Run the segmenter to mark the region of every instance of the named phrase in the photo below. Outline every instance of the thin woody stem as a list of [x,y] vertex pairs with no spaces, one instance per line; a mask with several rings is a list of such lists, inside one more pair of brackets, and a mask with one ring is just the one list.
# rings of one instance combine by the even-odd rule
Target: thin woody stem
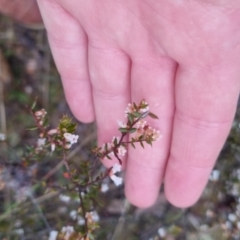
[[109,168],[109,170],[108,168],[106,172],[104,176],[103,174],[103,177],[96,179],[95,180],[90,182],[83,185],[80,185],[84,188],[86,188],[88,186],[98,182],[104,179],[109,176],[110,171],[111,173],[112,167]]
[[[32,115],[33,116],[38,128],[41,130],[44,135],[45,136],[47,137],[49,141],[53,144],[57,144],[56,143],[51,137],[51,136],[48,135],[46,129],[39,123],[39,119],[35,116],[34,112],[28,107],[29,110]],[[44,120],[43,118],[42,120]]]
[[[122,134],[118,143],[119,144],[117,144],[112,148],[105,152],[103,156],[102,157],[102,158],[106,157],[109,153],[113,152],[115,157],[117,158],[120,164],[121,165],[122,165],[122,161],[117,154],[117,148],[121,146],[122,144],[123,143],[132,143],[130,142],[123,142],[123,140],[125,136],[129,134],[127,131],[126,133],[122,133]],[[131,123],[130,122],[128,119],[127,126],[129,126],[128,129],[131,129],[140,119],[141,118],[137,118],[136,120]]]
[[112,152],[114,153],[114,155],[118,160],[120,165],[122,165],[122,161],[117,154],[116,150]]
[[81,187],[78,187],[78,190],[80,202],[80,206],[82,210],[83,216],[85,220],[85,224],[84,222],[86,234],[88,233],[88,222],[86,218],[86,213],[84,204],[82,195],[81,194],[82,191],[80,190],[82,190]]

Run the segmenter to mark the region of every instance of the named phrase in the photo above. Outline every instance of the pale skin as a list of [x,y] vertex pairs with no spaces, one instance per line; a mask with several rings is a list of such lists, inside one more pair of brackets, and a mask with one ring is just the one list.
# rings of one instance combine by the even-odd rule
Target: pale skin
[[[124,111],[128,103],[134,101],[139,102],[144,97],[149,104],[152,112],[159,116],[159,120],[149,120],[150,124],[162,131],[162,140],[153,143],[153,147],[128,149],[128,155],[124,162],[126,174],[125,179],[125,193],[130,202],[139,207],[148,207],[154,203],[158,195],[160,187],[164,180],[165,196],[173,205],[180,207],[189,207],[198,200],[207,182],[211,171],[230,130],[236,109],[240,86],[240,0],[195,0],[189,1],[185,0],[103,0],[99,1],[89,0],[39,0],[38,4],[48,33],[51,49],[61,76],[66,98],[73,113],[80,121],[89,122],[96,120],[98,127],[98,135],[99,143],[108,142],[118,134],[116,120],[124,120]],[[108,166],[113,162],[103,162]]]

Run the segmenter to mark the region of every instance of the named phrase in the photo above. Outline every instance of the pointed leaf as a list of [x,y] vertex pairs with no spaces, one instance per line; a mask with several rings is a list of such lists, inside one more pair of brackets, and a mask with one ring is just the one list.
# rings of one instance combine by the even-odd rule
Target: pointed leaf
[[37,102],[37,96],[32,104],[31,109],[32,110],[34,110],[35,107]]
[[114,143],[113,141],[114,145],[115,146],[118,144],[117,139],[118,138],[114,138]]
[[140,143],[142,147],[143,149],[144,147],[143,142],[141,140]]
[[106,152],[108,151],[108,147],[106,143],[104,146],[105,153]]
[[138,112],[133,112],[132,114],[133,116],[138,118],[143,116],[142,115],[142,114]]
[[136,148],[133,142],[131,142],[131,146],[134,148]]
[[25,129],[30,131],[34,130],[37,130],[39,128],[37,127],[32,127]]
[[124,128],[119,128],[118,130],[123,133],[127,133],[128,131],[128,129]]
[[138,108],[135,102],[133,102],[134,109],[136,109],[137,111]]
[[134,116],[133,115],[129,113],[128,115],[128,119],[131,124],[132,124],[134,120]]
[[132,128],[128,130],[129,133],[133,133],[138,129],[134,128]]
[[158,116],[157,116],[151,112],[150,111],[148,115],[150,116],[150,117],[155,119],[159,119]]
[[151,140],[147,139],[146,138],[146,143],[152,146],[152,144]]
[[142,139],[144,138],[142,134],[139,138],[139,140],[144,140]]

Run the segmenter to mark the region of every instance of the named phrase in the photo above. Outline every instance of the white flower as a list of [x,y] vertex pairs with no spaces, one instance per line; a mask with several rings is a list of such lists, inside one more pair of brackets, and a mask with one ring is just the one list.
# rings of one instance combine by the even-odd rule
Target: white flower
[[76,221],[77,217],[78,214],[76,210],[72,210],[69,214],[69,215],[74,221],[75,219]]
[[99,216],[97,212],[95,211],[91,212],[87,212],[85,216],[85,217],[87,220],[88,224],[92,224],[94,222],[98,222],[99,220]]
[[139,128],[144,128],[146,126],[147,122],[141,119],[142,120],[140,120],[136,123],[134,127]]
[[59,197],[60,200],[67,203],[72,199],[68,196],[63,194],[60,194]]
[[117,149],[117,151],[120,156],[124,156],[125,155],[127,151],[125,147],[123,146],[119,146]]
[[138,128],[136,132],[135,133],[134,139],[138,140],[143,134],[144,136],[145,130],[142,128]]
[[166,235],[166,230],[162,227],[158,229],[158,233],[161,238],[164,238]]
[[[142,118],[146,117],[147,116],[149,111],[149,107],[148,103],[144,100],[142,100],[140,104],[139,114],[140,113],[142,113]],[[145,107],[143,107],[144,104]]]
[[144,107],[146,108],[142,108],[138,111],[141,113],[144,113],[149,112],[149,106]]
[[240,231],[240,221],[238,222],[237,223],[237,227]]
[[112,172],[111,170],[112,174],[118,173],[116,172],[121,172],[121,165],[117,163],[115,163],[112,167]]
[[87,213],[92,216],[91,217],[92,221],[97,222],[98,222],[100,218],[97,212],[96,211],[92,211],[92,212]]
[[24,235],[24,229],[20,228],[18,229],[14,229],[13,232],[18,235],[20,236]]
[[228,215],[228,220],[232,222],[235,222],[237,220],[237,216],[235,214],[231,213],[229,214]]
[[108,191],[109,189],[108,184],[104,183],[102,183],[101,188],[101,190],[100,191],[104,193]]
[[151,127],[148,127],[145,132],[146,137],[147,136],[150,136],[151,134],[153,141],[156,141],[160,139],[161,138],[161,134],[160,131],[155,129]]
[[239,196],[239,189],[238,184],[233,184],[232,189],[231,187],[230,193],[235,196]]
[[209,218],[215,217],[214,216],[214,212],[213,211],[208,209],[206,212],[206,216]]
[[226,221],[225,224],[226,229],[227,229],[231,230],[232,228],[232,223],[228,221]]
[[153,129],[152,132],[152,137],[153,141],[155,141],[159,140],[162,136],[159,130]]
[[37,141],[37,145],[38,149],[42,149],[42,148],[46,143],[46,138],[39,138]]
[[65,148],[69,149],[70,147],[71,149],[72,144],[77,143],[79,137],[80,136],[69,133],[64,133],[63,135],[67,142],[67,145],[66,143]]
[[122,178],[115,175],[113,174],[117,174],[116,173],[121,171],[121,165],[117,163],[115,163],[112,167],[112,169],[110,173],[109,172],[110,177],[115,184],[117,186],[121,185],[123,180]]
[[31,188],[27,186],[22,187],[18,188],[18,189],[15,196],[16,200],[16,202],[20,203],[26,200],[29,195],[31,195]]
[[218,170],[213,170],[209,178],[211,181],[215,182],[219,180],[220,175],[220,171]]
[[122,178],[117,176],[113,174],[114,175],[110,175],[111,180],[115,183],[116,186],[118,186],[122,184],[123,180]]
[[53,142],[51,145],[51,152],[54,152],[56,147],[56,146]]
[[119,127],[122,128],[126,128],[127,126],[127,124],[123,122],[118,120],[117,122]]
[[68,240],[72,234],[73,232],[74,234],[74,228],[71,226],[65,226],[67,227],[64,226],[61,231],[64,235],[65,233],[65,238],[63,239]]
[[79,216],[78,215],[78,219],[77,222],[78,220],[78,225],[83,226],[85,223],[85,221],[83,217]]
[[4,141],[6,139],[6,135],[4,133],[0,133],[0,141]]
[[42,118],[46,116],[47,112],[46,113],[45,109],[40,109],[42,110],[36,111],[34,115],[38,118]]
[[77,143],[79,136],[77,135],[72,134],[68,133],[64,133],[63,135],[66,140],[69,144],[66,145],[66,148],[69,148],[73,145],[71,144]]
[[57,240],[58,232],[59,231],[52,230],[50,233],[48,240]]
[[153,140],[151,141],[156,141],[160,139],[162,136],[159,130],[157,130],[147,125],[145,121],[141,120],[139,121],[140,123],[138,128],[137,126],[137,131],[135,133],[134,139],[138,140],[142,135],[146,140],[146,138],[150,138]]
[[128,117],[128,113],[130,113],[134,112],[134,108],[133,104],[129,103],[127,106],[127,107],[124,112],[125,113],[125,117]]

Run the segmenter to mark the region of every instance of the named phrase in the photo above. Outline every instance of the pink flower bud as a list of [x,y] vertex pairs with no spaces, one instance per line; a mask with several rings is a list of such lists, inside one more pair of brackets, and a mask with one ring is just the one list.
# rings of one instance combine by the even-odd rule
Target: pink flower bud
[[35,112],[34,114],[37,118],[41,118],[46,117],[44,116],[48,113],[44,110],[46,109],[42,109],[40,110]]

